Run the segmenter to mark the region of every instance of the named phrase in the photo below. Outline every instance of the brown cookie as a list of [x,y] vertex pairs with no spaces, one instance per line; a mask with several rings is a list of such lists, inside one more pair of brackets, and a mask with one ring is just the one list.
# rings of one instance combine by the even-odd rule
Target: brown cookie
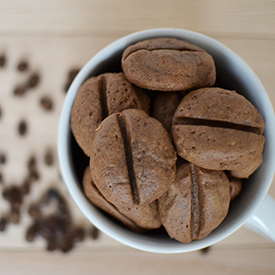
[[159,121],[147,115],[144,111],[135,109],[130,109],[119,113],[111,115],[102,122],[96,131],[94,138],[90,159],[91,174],[95,184],[105,198],[117,207],[126,207],[130,208],[150,204],[165,193],[173,182],[175,178],[176,160],[176,153],[174,148],[170,141],[167,133]]
[[201,239],[210,234],[225,218],[228,212],[230,201],[230,196],[229,181],[224,172],[220,171],[207,170],[186,162],[180,162],[177,166],[177,175],[176,180],[165,195],[158,199],[159,212],[162,223],[170,237],[175,239],[183,243],[189,243],[194,240]]
[[227,174],[228,180],[229,178],[230,186],[230,199],[231,201],[235,199],[240,193],[241,192],[243,183],[242,184],[242,179],[234,177],[233,177],[229,174]]
[[171,134],[171,129],[173,117],[175,111],[179,104],[181,100],[181,97],[175,92],[168,93],[160,92],[154,99],[152,103],[151,110],[151,116],[159,120],[170,136]]
[[172,134],[175,145],[177,149],[177,153],[183,158],[197,165],[206,169],[219,170],[231,170],[231,174],[236,177],[243,178],[249,177],[259,166],[262,161],[262,153],[264,145],[264,140],[263,132],[265,124],[261,116],[255,107],[244,97],[236,92],[218,88],[203,88],[191,92],[183,98],[176,111],[173,119]]
[[106,212],[114,217],[127,227],[135,231],[141,231],[143,230],[132,221],[123,215],[110,203],[106,200],[98,190],[94,184],[91,178],[90,171],[89,167],[87,167],[84,172],[83,179],[83,184],[84,192],[88,199],[95,205]]
[[94,77],[87,80],[80,88],[77,93],[71,114],[71,128],[77,142],[88,157],[91,149],[91,143],[96,129],[104,118],[111,114],[122,111],[126,109],[134,108],[141,109],[147,112],[149,111],[150,100],[147,94],[140,89],[137,92],[133,86],[126,80],[123,73],[107,73]]
[[126,48],[122,56],[122,68],[127,79],[132,83],[140,87],[151,90],[170,91],[174,91],[187,90],[214,85],[216,78],[216,70],[213,58],[205,51],[199,47],[182,40],[171,38],[155,38],[139,42]]

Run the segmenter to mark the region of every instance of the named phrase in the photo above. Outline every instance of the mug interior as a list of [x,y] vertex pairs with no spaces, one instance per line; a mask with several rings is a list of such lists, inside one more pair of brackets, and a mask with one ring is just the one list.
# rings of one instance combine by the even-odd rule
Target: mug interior
[[[58,151],[61,170],[65,182],[72,197],[80,209],[95,226],[109,236],[127,245],[141,250],[160,253],[176,253],[192,251],[209,246],[223,239],[231,234],[241,226],[253,213],[260,204],[267,193],[273,177],[275,160],[275,148],[272,144],[272,138],[275,134],[274,123],[274,113],[268,96],[262,84],[250,67],[237,55],[225,46],[218,42],[204,35],[190,31],[175,29],[152,29],[131,34],[114,42],[102,50],[86,64],[76,77],[69,90],[61,113],[58,137]],[[254,104],[261,114],[266,124],[265,133],[265,145],[263,155],[263,163],[251,177],[244,182],[241,194],[231,203],[228,215],[219,227],[214,230],[209,236],[201,240],[194,241],[189,244],[182,244],[170,238],[163,229],[153,230],[143,234],[134,232],[123,226],[108,215],[91,204],[84,194],[82,186],[82,178],[84,169],[88,166],[89,160],[77,144],[70,129],[70,115],[75,96],[79,88],[87,78],[106,72],[117,72],[122,71],[120,63],[122,53],[127,46],[142,40],[156,37],[173,37],[185,40],[201,47],[214,57],[217,70],[217,80],[215,86],[237,91]]]

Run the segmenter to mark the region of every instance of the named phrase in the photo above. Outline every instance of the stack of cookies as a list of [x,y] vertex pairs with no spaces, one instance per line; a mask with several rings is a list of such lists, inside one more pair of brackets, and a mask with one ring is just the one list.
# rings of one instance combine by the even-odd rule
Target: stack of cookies
[[90,78],[79,88],[71,113],[71,129],[78,144],[91,161],[83,176],[83,185],[85,194],[92,203],[114,217],[120,222],[132,230],[140,232],[156,229],[163,226],[171,238],[186,243],[207,237],[226,217],[231,201],[242,191],[242,178],[247,178],[261,165],[264,140],[263,132],[265,124],[257,109],[244,97],[237,92],[214,86],[216,82],[216,68],[213,58],[203,49],[185,41],[172,38],[156,38],[139,42],[126,48],[122,55],[121,62],[122,72],[116,73],[107,72]]

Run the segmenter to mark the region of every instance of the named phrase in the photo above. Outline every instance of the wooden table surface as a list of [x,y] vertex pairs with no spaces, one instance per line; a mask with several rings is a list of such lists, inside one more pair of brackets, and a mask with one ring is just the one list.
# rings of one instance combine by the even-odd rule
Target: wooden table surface
[[[69,253],[63,253],[59,251],[49,252],[45,250],[45,241],[40,238],[29,244],[25,239],[25,232],[31,221],[28,211],[28,206],[50,187],[56,187],[68,199],[75,222],[86,227],[90,225],[69,197],[65,186],[60,177],[56,153],[58,119],[66,93],[64,89],[70,69],[82,67],[92,56],[109,43],[129,33],[144,29],[163,27],[181,28],[195,31],[208,35],[229,47],[242,57],[254,70],[264,85],[275,107],[275,1],[253,0],[211,0],[207,1],[199,0],[188,1],[184,0],[138,0],[134,1],[118,0],[39,0],[15,0],[13,1],[0,1],[0,55],[6,56],[6,63],[0,70],[0,154],[7,158],[0,165],[1,180],[0,191],[14,184],[21,184],[27,173],[27,163],[31,155],[35,155],[40,178],[33,186],[29,195],[25,196],[19,224],[10,224],[4,232],[0,232],[0,274],[7,274],[186,274],[275,274],[275,244],[259,236],[243,227],[226,239],[215,245],[206,253],[198,252],[170,255],[161,255],[137,251],[116,242],[103,234],[97,239],[88,238]],[[22,96],[14,96],[14,90],[18,85],[26,83],[31,74],[38,72],[40,76],[39,84]],[[41,108],[40,101],[43,96],[49,96],[53,101],[53,109],[48,111]],[[54,164],[49,166],[44,162],[45,152],[50,148],[55,154]],[[9,203],[1,197],[0,204],[0,218],[8,211]],[[20,73],[16,67],[21,60],[28,60],[29,69]],[[27,133],[21,137],[18,131],[18,125],[23,119],[27,124]],[[275,197],[275,183],[268,192]]]

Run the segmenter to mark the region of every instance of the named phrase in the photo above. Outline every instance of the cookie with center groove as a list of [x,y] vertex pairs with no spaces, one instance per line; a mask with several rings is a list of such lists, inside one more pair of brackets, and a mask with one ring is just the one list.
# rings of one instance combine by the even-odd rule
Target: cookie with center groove
[[146,230],[159,228],[161,225],[160,219],[157,207],[157,201],[155,201],[150,204],[140,207],[125,208],[117,207],[106,200],[106,198],[102,195],[94,184],[90,174],[90,169],[91,168],[87,167],[84,172],[83,179],[83,186],[85,194],[90,201],[95,205],[117,219],[123,224],[127,227],[135,231],[142,231]]
[[92,140],[96,129],[104,118],[111,114],[122,111],[126,109],[134,108],[141,109],[147,112],[149,111],[150,100],[147,94],[140,88],[136,88],[128,82],[123,73],[106,73],[95,77],[92,77],[86,81],[79,89],[76,95],[71,114],[71,128],[75,138],[80,147],[82,148],[85,154],[89,156],[90,153]]
[[172,38],[155,38],[142,41],[128,47],[123,52],[121,64],[126,77],[130,82],[142,88],[152,90],[156,90],[168,92],[175,91],[183,91],[202,87],[213,86],[216,80],[216,70],[214,61],[211,55],[201,48],[195,45],[183,40]]
[[120,207],[132,207],[150,204],[165,193],[173,182],[175,178],[176,160],[176,153],[167,133],[159,121],[147,115],[144,111],[136,109],[130,109],[116,114],[112,114],[103,121],[97,129],[94,137],[93,146],[90,157],[90,162],[91,174],[95,184],[104,197],[113,204]]
[[206,169],[219,170],[230,170],[232,175],[239,178],[247,178],[258,168],[262,161],[262,155],[265,139],[263,135],[265,124],[258,110],[244,97],[238,93],[220,88],[202,88],[191,92],[183,98],[176,111],[173,118],[172,129],[172,136],[179,155],[183,158],[197,165]]
[[204,238],[209,235],[212,231],[220,225],[228,213],[230,201],[230,192],[229,181],[224,172],[220,171],[206,170],[188,162],[180,161],[177,166],[177,174],[175,182],[164,196],[158,199],[159,212],[162,223],[170,237],[175,239],[183,243],[187,243]]

